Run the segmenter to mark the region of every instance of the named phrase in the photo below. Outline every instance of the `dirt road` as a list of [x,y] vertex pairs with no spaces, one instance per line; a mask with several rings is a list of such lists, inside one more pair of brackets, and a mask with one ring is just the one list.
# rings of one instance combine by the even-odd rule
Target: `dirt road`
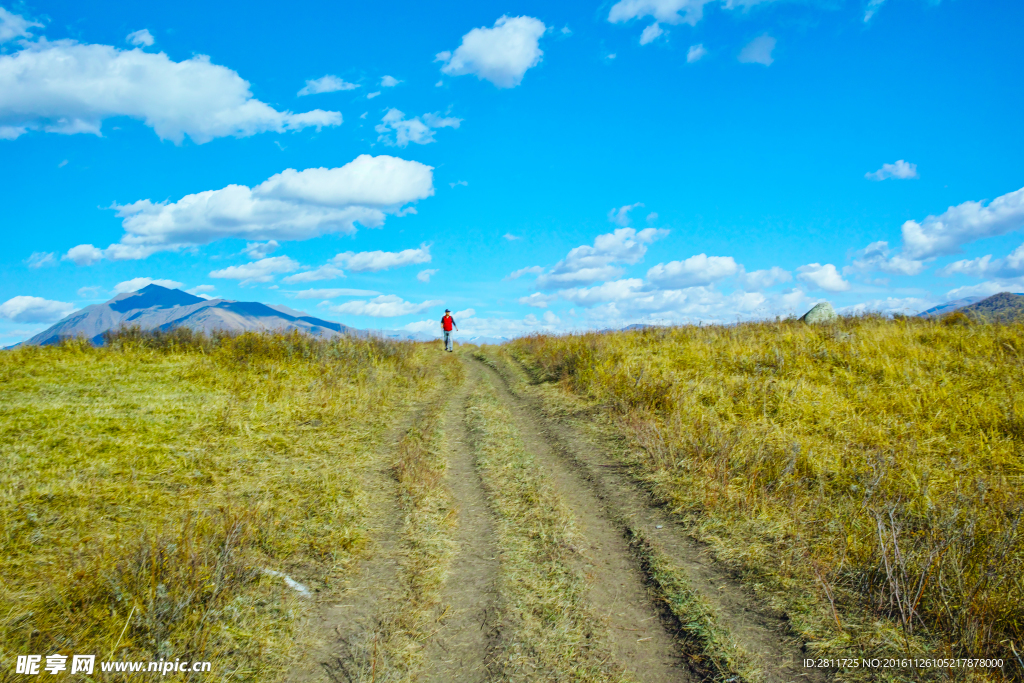
[[[729,679],[771,682],[817,680],[799,667],[800,644],[788,634],[784,620],[769,613],[723,569],[717,566],[667,513],[656,506],[619,465],[613,442],[601,442],[564,419],[549,416],[514,376],[513,368],[484,356],[461,353],[466,380],[454,391],[441,394],[440,426],[429,437],[444,467],[441,482],[450,509],[441,518],[453,522],[430,525],[432,544],[445,544],[451,551],[437,554],[442,584],[435,592],[410,593],[392,588],[403,583],[402,571],[422,541],[410,537],[408,504],[378,471],[371,474],[381,497],[375,530],[378,552],[359,568],[341,603],[319,605],[311,622],[323,643],[293,680],[462,682],[547,680],[667,682]],[[666,586],[664,576],[671,576],[697,607],[692,619],[669,605],[677,598]],[[405,623],[406,639],[382,639],[383,623]],[[430,619],[396,619],[413,601]],[[718,633],[717,640],[703,636],[704,625]]]

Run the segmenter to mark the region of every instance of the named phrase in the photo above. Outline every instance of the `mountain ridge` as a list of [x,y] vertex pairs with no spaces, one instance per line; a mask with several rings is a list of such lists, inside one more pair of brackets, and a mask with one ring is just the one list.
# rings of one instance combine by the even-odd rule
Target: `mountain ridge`
[[368,336],[368,332],[331,321],[320,319],[284,306],[273,306],[257,302],[245,302],[220,298],[206,299],[178,290],[151,284],[137,291],[117,295],[105,303],[88,306],[72,313],[50,327],[17,345],[47,345],[59,343],[63,338],[84,337],[94,344],[102,346],[104,333],[126,325],[137,325],[145,330],[168,331],[181,326],[207,333],[217,330],[232,332],[255,331],[301,331],[324,339],[343,335]]

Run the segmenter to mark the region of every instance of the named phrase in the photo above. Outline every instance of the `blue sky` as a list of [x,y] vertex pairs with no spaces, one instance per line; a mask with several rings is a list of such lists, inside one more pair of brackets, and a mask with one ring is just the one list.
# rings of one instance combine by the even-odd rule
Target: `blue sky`
[[664,322],[728,321],[802,313],[817,300],[829,300],[838,308],[913,312],[962,296],[1024,290],[1024,116],[1022,2],[645,0],[559,3],[291,3],[287,8],[241,3],[0,2],[0,213],[6,245],[0,259],[0,345],[15,343],[74,310],[155,280],[208,296],[283,304],[361,328],[434,332],[444,307],[452,308],[466,334],[499,336]]

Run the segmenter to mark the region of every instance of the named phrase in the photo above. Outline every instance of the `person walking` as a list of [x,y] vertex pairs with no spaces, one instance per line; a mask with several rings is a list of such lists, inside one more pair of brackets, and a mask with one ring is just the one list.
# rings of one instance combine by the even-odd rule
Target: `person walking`
[[446,309],[441,321],[443,331],[445,350],[452,353],[453,345],[451,334],[453,329],[458,331],[458,327],[455,323],[454,319],[451,315],[449,309]]

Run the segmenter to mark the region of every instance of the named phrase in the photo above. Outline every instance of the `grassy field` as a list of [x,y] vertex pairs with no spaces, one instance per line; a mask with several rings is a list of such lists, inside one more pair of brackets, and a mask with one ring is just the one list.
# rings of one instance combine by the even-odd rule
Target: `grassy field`
[[296,621],[307,592],[331,590],[364,552],[368,539],[363,523],[370,500],[360,481],[385,431],[438,384],[442,371],[425,346],[346,338],[320,343],[303,336],[244,335],[216,340],[179,335],[157,339],[127,334],[101,350],[74,341],[59,347],[18,349],[0,354],[0,672],[13,675],[16,654],[95,654],[98,660],[155,660],[166,657],[215,662],[217,679],[274,681],[296,649]]
[[[661,621],[626,626],[609,609],[629,580],[643,581],[646,601],[670,611],[692,670],[708,680],[760,681],[771,673],[728,625],[752,618],[743,610],[726,620],[653,528],[601,522],[608,514],[560,449],[579,435],[617,459],[687,527],[674,533],[698,538],[776,612],[784,612],[812,657],[979,657],[1004,659],[1003,676],[1024,680],[1024,480],[1024,325],[983,325],[956,314],[940,321],[864,317],[815,328],[795,321],[520,339],[499,349],[443,355],[436,345],[249,334],[220,338],[124,333],[100,350],[78,342],[0,353],[0,681],[13,676],[15,658],[25,654],[95,654],[98,660],[202,659],[215,663],[214,680],[281,681],[295,662],[327,647],[352,680],[413,682],[459,664],[443,646],[453,624],[487,629],[487,638],[462,653],[501,680],[625,681],[651,674],[636,664]],[[454,576],[471,576],[480,549],[455,539],[492,538],[495,584],[477,587],[485,616],[479,627],[451,605]],[[343,644],[310,626],[309,616],[355,586],[373,603],[355,629]],[[859,669],[833,672],[835,680],[999,680],[1000,673],[974,670],[881,672]],[[583,550],[598,560],[634,558],[620,576],[586,563]]]
[[[1024,325],[983,325],[960,316],[943,322],[911,319],[848,318],[832,326],[814,327],[793,321],[701,328],[696,327],[519,339],[504,349],[545,389],[551,410],[611,417],[613,428],[627,439],[626,458],[636,475],[759,594],[790,617],[793,628],[809,642],[808,656],[946,656],[1003,658],[1010,676],[1024,678],[1024,494]],[[954,678],[985,677],[975,672],[954,672]]]

